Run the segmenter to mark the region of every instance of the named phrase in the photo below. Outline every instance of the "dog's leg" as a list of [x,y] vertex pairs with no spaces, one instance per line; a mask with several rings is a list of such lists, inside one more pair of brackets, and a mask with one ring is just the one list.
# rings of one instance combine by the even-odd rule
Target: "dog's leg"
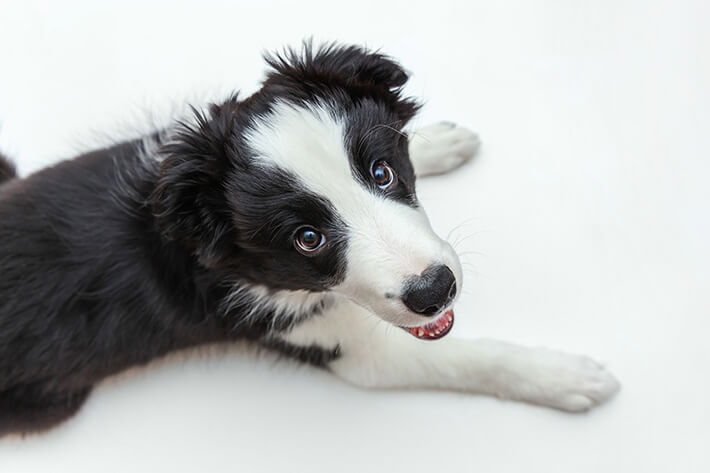
[[283,338],[287,343],[303,347],[319,346],[339,354],[338,358],[328,363],[327,367],[340,377],[358,386],[377,388],[421,388],[454,390],[493,395],[503,398],[523,401],[570,411],[584,411],[607,400],[619,389],[619,383],[605,368],[587,357],[552,351],[540,348],[529,348],[491,340],[465,340],[450,338],[434,341],[419,340],[402,330],[387,324],[365,310],[349,302],[345,302],[297,326]]
[[442,122],[419,129],[409,135],[409,154],[417,177],[445,173],[458,167],[471,159],[479,149],[480,143],[478,136],[469,130],[448,122]]

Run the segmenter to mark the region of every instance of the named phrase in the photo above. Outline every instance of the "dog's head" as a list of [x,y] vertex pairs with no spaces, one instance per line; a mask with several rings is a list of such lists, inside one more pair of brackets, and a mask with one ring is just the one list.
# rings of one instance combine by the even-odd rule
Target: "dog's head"
[[200,264],[234,281],[272,290],[330,292],[343,295],[392,324],[406,328],[419,338],[439,338],[450,330],[453,314],[450,309],[463,281],[461,267],[453,248],[435,234],[415,194],[415,175],[408,153],[408,138],[403,128],[417,111],[417,104],[400,93],[408,75],[391,58],[356,47],[331,45],[315,50],[306,44],[304,50],[266,58],[271,68],[261,90],[241,102],[235,97],[196,116],[195,123],[183,124],[164,146],[158,186],[153,196],[156,213],[164,234],[191,245]]

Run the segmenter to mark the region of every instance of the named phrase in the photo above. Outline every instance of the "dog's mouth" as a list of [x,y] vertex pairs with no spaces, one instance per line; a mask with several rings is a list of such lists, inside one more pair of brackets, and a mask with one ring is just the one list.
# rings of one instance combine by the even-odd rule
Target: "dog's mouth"
[[449,310],[432,322],[421,326],[411,327],[401,327],[417,338],[425,340],[435,340],[444,337],[452,328],[454,320],[454,314],[453,309],[449,309]]

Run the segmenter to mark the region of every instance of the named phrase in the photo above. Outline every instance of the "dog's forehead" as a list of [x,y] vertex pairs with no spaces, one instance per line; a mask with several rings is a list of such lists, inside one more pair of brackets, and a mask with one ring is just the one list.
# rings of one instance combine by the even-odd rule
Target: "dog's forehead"
[[245,134],[247,144],[252,152],[256,165],[275,166],[294,175],[311,191],[327,198],[338,208],[351,205],[356,196],[363,197],[367,194],[374,198],[354,176],[348,151],[348,140],[346,130],[346,118],[335,111],[324,106],[312,106],[306,107],[283,103],[277,103],[268,115],[256,119]]

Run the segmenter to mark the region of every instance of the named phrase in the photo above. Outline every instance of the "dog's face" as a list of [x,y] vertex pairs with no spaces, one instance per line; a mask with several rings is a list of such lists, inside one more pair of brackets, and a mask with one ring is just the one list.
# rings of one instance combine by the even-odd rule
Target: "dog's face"
[[407,137],[402,128],[418,109],[414,103],[400,97],[399,90],[408,76],[388,58],[356,48],[327,47],[314,54],[307,48],[303,55],[269,60],[273,68],[261,91],[241,103],[234,99],[212,109],[210,116],[199,116],[197,125],[183,127],[166,148],[159,187],[156,193],[157,207],[166,232],[193,243],[201,263],[231,279],[277,290],[331,292],[345,296],[390,323],[406,328],[420,338],[438,338],[449,332],[454,314],[449,310],[460,288],[463,273],[453,248],[434,233],[416,196],[414,171],[409,158]]

